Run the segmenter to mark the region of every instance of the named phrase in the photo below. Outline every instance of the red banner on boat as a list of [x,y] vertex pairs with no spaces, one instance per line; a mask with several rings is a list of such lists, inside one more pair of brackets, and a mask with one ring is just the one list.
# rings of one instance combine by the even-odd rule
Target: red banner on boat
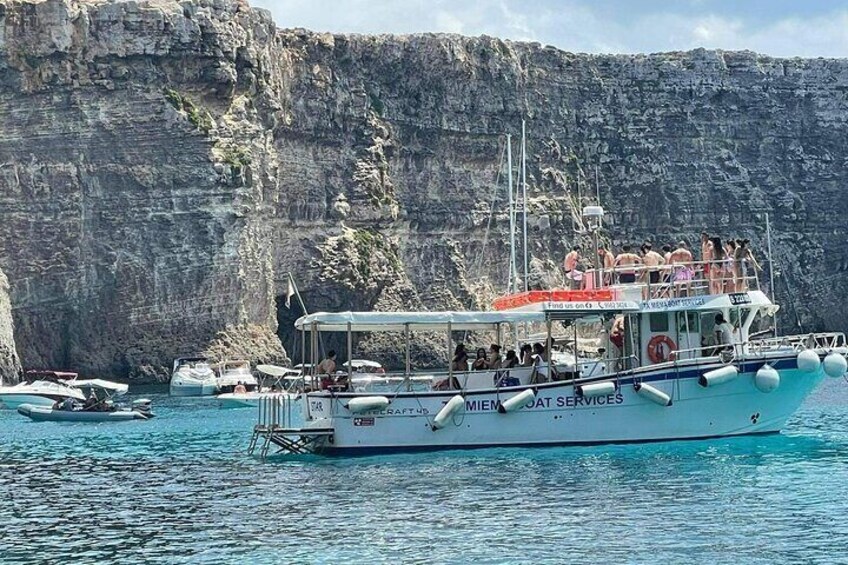
[[494,310],[508,310],[531,304],[546,302],[586,302],[609,301],[613,300],[613,293],[612,289],[578,290],[554,289],[555,290],[533,291],[524,292],[500,297],[494,300],[493,304]]

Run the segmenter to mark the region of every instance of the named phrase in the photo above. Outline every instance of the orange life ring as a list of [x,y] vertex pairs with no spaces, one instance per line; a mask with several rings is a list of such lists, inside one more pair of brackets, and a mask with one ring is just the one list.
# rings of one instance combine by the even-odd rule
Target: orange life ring
[[648,357],[654,364],[661,363],[669,360],[672,353],[677,350],[677,346],[673,340],[666,335],[655,335],[649,342],[647,348]]

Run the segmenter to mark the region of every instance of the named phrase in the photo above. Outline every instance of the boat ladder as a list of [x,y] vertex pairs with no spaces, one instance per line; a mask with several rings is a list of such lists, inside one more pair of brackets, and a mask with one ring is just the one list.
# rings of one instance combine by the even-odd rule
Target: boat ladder
[[273,446],[280,448],[274,453],[301,454],[313,453],[316,446],[326,440],[332,441],[332,436],[335,431],[331,428],[305,428],[292,426],[292,403],[287,395],[275,395],[260,398],[258,419],[254,429],[247,452],[251,455],[259,448],[259,455],[264,460]]

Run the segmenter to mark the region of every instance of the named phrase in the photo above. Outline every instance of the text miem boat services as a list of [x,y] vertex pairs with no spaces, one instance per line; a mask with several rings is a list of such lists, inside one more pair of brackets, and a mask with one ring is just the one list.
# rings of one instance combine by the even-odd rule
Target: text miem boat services
[[[406,371],[385,375],[389,385],[378,391],[338,387],[267,399],[276,406],[259,407],[261,420],[255,432],[284,451],[332,454],[502,446],[533,446],[676,440],[778,432],[807,396],[828,375],[836,379],[847,372],[845,335],[828,333],[755,339],[751,327],[774,315],[778,307],[760,290],[710,295],[710,282],[695,275],[680,289],[672,283],[646,290],[641,284],[613,285],[589,291],[554,290],[516,294],[496,304],[506,309],[490,312],[362,312],[318,313],[302,317],[294,324],[308,346],[313,367],[319,359],[319,332],[345,332],[350,356],[354,332],[398,332],[406,336]],[[431,374],[412,373],[408,345],[413,331],[444,332],[446,350],[453,349],[453,331],[490,332],[500,341],[504,330],[516,331],[526,325],[542,326],[546,336],[544,353],[530,367]],[[566,367],[550,361],[554,328],[574,329],[574,363]],[[593,323],[605,345],[594,359],[578,356],[578,327]],[[735,326],[731,343],[705,344],[705,337],[714,334],[717,314]],[[609,329],[617,324],[622,330],[620,340],[609,340]],[[756,277],[750,277],[746,288],[756,288]]]

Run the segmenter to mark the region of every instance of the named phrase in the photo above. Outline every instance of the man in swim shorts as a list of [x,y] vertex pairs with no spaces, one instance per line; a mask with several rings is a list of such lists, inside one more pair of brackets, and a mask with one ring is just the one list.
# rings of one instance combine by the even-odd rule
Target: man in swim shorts
[[634,267],[642,263],[642,259],[637,255],[633,253],[630,245],[623,245],[622,252],[615,258],[614,267],[622,267],[619,270],[619,282],[625,284],[635,283],[636,279],[636,270]]

